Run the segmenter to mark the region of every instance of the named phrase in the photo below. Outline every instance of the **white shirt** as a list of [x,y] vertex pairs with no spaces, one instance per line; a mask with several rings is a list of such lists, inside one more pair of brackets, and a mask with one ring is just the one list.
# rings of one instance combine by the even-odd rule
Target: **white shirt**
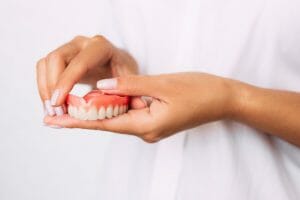
[[[152,74],[186,71],[200,71],[233,78],[259,86],[264,87],[300,91],[300,1],[295,0],[128,0],[113,0],[112,4],[115,29],[114,42],[127,49],[137,60],[143,73]],[[225,200],[253,199],[257,200],[276,199],[300,199],[300,149],[280,139],[269,135],[246,125],[231,121],[219,121],[182,132],[155,144],[148,144],[132,136],[114,135],[102,171],[103,185],[99,188],[102,199],[117,200],[202,200]]]

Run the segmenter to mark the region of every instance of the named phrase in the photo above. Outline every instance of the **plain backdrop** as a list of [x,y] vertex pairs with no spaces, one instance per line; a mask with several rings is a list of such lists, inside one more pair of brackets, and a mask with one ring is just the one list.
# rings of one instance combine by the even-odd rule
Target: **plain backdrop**
[[52,50],[71,39],[77,35],[86,35],[91,36],[110,30],[111,23],[106,19],[109,14],[109,7],[107,2],[100,0],[73,1],[59,0],[44,1],[32,0],[23,1],[19,0],[0,1],[0,87],[1,91],[0,108],[0,200],[62,200],[97,199],[98,183],[101,179],[99,171],[111,133],[107,133],[99,131],[52,129],[42,125],[43,109],[37,91],[35,76],[35,66],[38,59],[44,56]]

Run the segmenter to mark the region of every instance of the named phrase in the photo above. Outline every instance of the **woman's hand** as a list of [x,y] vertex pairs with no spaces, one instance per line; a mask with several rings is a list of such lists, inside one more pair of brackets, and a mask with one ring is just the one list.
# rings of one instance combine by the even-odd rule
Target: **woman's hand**
[[100,121],[82,121],[74,119],[66,115],[55,117],[46,117],[44,121],[48,124],[53,125],[58,125],[64,127],[70,127],[105,130],[109,131],[136,135],[148,142],[154,142],[171,135],[179,131],[190,128],[209,122],[227,118],[244,123],[261,130],[266,133],[277,136],[294,144],[300,146],[300,93],[267,89],[257,87],[237,81],[202,73],[181,73],[177,74],[152,76],[128,76],[98,81],[97,87],[108,93],[117,94],[123,94],[131,96],[151,96],[153,100],[149,107],[141,107],[138,109],[132,109],[127,113],[111,119],[107,119]]
[[134,59],[126,52],[115,47],[107,40],[101,36],[97,36],[90,38],[81,36],[77,36],[72,40],[49,54],[44,58],[40,59],[37,64],[37,78],[39,93],[44,105],[47,114],[51,116],[55,115],[62,115],[64,112],[63,106],[67,95],[76,83],[80,83],[95,84],[97,80],[105,78],[115,77],[133,74],[138,74],[138,67]]
[[181,73],[177,74],[152,76],[128,76],[111,79],[105,79],[98,82],[98,88],[112,94],[120,94],[132,96],[151,96],[153,99],[149,106],[144,108],[131,110],[127,113],[111,119],[107,119],[99,121],[83,121],[77,120],[66,115],[55,117],[46,117],[44,122],[50,125],[56,125],[68,128],[73,128],[96,129],[136,135],[148,142],[154,142],[171,135],[179,131],[193,127],[205,123],[228,117],[231,113],[235,99],[235,94],[232,85],[234,81],[216,76],[200,73]]

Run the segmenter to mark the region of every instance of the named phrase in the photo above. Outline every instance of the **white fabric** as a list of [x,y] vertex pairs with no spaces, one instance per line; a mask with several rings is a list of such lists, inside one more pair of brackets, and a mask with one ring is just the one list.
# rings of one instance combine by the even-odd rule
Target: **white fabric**
[[[177,185],[179,177],[179,174],[181,170],[182,157],[182,153],[184,142],[185,134],[177,134],[167,140],[161,141],[157,149],[158,153],[157,152],[155,163],[153,167],[154,170],[152,174],[151,180],[151,184],[149,188],[149,194],[148,199],[175,199],[176,195]],[[163,179],[160,177],[164,177]]]
[[[138,61],[144,73],[153,74],[186,71],[200,71],[233,78],[263,87],[300,91],[300,1],[295,0],[124,0],[112,0],[115,30],[118,34],[118,44],[127,49]],[[107,153],[106,164],[102,170],[103,185],[99,188],[102,199],[119,200],[169,200],[228,199],[232,200],[249,199],[253,200],[278,199],[300,199],[300,152],[299,148],[277,138],[268,135],[248,126],[231,121],[219,121],[188,130],[156,144],[148,144],[134,137],[114,135]]]

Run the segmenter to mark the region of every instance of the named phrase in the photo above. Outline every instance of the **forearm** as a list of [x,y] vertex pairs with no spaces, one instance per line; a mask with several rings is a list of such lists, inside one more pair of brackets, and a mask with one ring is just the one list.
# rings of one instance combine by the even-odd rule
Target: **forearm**
[[232,111],[232,117],[236,120],[248,124],[265,132],[269,134],[277,136],[294,144],[300,146],[300,93],[267,89],[260,88],[256,87],[246,84],[236,82],[234,87],[236,96],[234,105]]

